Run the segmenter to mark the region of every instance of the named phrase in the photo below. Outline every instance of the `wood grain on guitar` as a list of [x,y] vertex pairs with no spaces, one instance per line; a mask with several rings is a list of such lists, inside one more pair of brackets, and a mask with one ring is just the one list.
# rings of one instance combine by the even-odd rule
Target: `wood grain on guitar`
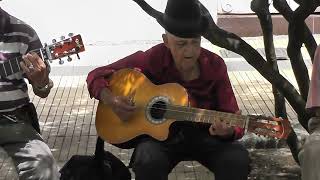
[[114,73],[110,78],[110,82],[109,86],[111,91],[118,96],[127,96],[133,99],[137,109],[129,119],[125,122],[119,119],[117,115],[113,113],[112,109],[103,103],[99,103],[96,114],[96,127],[98,135],[106,141],[112,144],[119,144],[127,142],[141,135],[148,135],[160,141],[167,139],[169,132],[169,128],[172,123],[179,120],[186,121],[194,121],[211,123],[217,121],[224,121],[229,126],[238,126],[243,128],[247,131],[260,135],[276,138],[286,138],[291,130],[290,122],[286,119],[268,117],[260,115],[256,116],[252,115],[239,115],[211,110],[196,108],[188,106],[188,96],[186,91],[181,85],[174,83],[169,83],[161,85],[153,85],[143,74],[138,71],[130,69],[123,69]]

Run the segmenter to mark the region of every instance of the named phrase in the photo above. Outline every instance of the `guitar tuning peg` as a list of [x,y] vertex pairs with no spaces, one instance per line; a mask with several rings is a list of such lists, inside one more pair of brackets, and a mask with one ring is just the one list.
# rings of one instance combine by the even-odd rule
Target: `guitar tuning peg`
[[63,40],[65,39],[65,36],[61,36],[60,39]]
[[57,42],[56,39],[52,39],[52,43],[56,43]]
[[68,33],[68,36],[71,37],[75,34],[72,33]]
[[80,59],[80,57],[78,53],[76,54],[78,59]]
[[44,47],[47,47],[49,45],[46,43],[44,43]]
[[59,63],[60,65],[64,64],[64,60],[63,60],[59,58]]
[[69,62],[73,61],[72,60],[72,59],[69,55],[67,58],[68,63]]

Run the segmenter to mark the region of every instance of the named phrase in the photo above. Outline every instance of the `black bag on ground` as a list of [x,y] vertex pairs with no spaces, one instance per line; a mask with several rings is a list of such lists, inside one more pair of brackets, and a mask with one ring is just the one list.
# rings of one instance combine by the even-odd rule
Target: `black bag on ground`
[[111,153],[104,150],[104,141],[98,137],[96,145],[95,155],[90,156],[88,155],[73,155],[67,163],[60,169],[61,176],[60,180],[131,180],[131,176],[130,172],[127,167],[123,164],[121,160],[120,160]]

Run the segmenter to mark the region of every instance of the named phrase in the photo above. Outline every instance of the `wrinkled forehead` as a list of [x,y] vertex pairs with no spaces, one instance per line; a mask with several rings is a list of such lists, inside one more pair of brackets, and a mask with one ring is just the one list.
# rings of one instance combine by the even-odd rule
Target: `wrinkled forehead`
[[185,41],[200,40],[201,38],[201,36],[190,38],[185,38],[179,37],[170,33],[171,32],[166,31],[166,33],[168,37],[169,38],[175,41]]

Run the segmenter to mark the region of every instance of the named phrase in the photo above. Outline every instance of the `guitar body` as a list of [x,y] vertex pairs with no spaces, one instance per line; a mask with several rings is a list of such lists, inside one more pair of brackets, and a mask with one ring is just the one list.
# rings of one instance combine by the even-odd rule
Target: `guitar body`
[[[139,71],[128,69],[123,69],[114,73],[110,78],[110,84],[109,88],[115,96],[126,96],[131,98],[136,106],[136,110],[130,118],[125,122],[119,119],[109,106],[99,102],[96,114],[96,128],[99,136],[106,141],[112,144],[122,144],[142,135],[148,135],[160,141],[167,139],[169,132],[169,126],[176,120],[170,119],[165,119],[161,113],[162,106],[157,105],[160,101],[160,105],[168,104],[184,106],[188,105],[188,96],[186,90],[178,84],[174,83],[169,83],[162,85],[155,85]],[[153,112],[154,109],[160,109],[160,113]]]
[[287,138],[291,130],[290,122],[286,119],[272,117],[268,117],[261,115],[238,115],[231,113],[222,112],[191,107],[188,106],[188,95],[185,89],[180,85],[176,83],[169,83],[161,85],[155,85],[144,75],[138,71],[130,69],[122,69],[112,74],[109,80],[109,88],[115,96],[127,96],[135,105],[136,109],[128,120],[124,121],[120,120],[110,107],[100,102],[99,102],[96,114],[96,127],[98,135],[104,140],[121,148],[131,148],[135,146],[136,140],[146,135],[161,141],[168,139],[171,124],[177,120],[203,122],[214,122],[223,120],[226,125],[231,127],[235,126],[244,128],[246,131],[255,133],[255,134],[277,138]]

